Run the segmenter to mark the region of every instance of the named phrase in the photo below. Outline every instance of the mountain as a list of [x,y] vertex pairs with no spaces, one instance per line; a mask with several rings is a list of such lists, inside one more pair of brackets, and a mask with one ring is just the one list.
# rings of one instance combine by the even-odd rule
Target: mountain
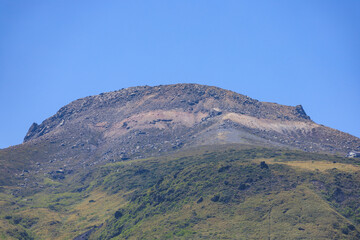
[[0,237],[7,239],[197,239],[285,239],[289,236],[293,239],[351,239],[360,238],[360,198],[358,190],[360,186],[360,161],[356,158],[346,158],[346,153],[360,151],[360,139],[349,134],[314,123],[300,105],[294,107],[259,101],[237,93],[219,88],[195,84],[176,84],[172,85],[134,87],[79,99],[63,107],[53,116],[38,124],[34,123],[26,134],[23,144],[0,150]]

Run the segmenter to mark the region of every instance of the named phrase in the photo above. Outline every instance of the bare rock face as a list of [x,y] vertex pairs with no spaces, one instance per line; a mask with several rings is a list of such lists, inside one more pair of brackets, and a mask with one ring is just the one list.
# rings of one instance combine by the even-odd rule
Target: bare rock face
[[351,158],[360,158],[360,152],[352,151],[350,151],[346,156],[346,157]]
[[37,123],[33,123],[29,129],[24,139],[24,143],[25,142],[30,139],[36,134],[39,135],[39,132],[37,130],[39,125]]
[[28,144],[35,144],[42,141],[46,141],[57,147],[57,151],[50,157],[56,161],[60,159],[67,164],[80,164],[87,166],[100,163],[154,155],[187,147],[227,143],[243,143],[264,146],[281,146],[300,149],[313,152],[346,153],[350,150],[360,151],[360,139],[350,135],[315,123],[306,114],[301,105],[294,107],[259,101],[237,93],[219,88],[195,84],[178,84],[174,85],[134,87],[79,99],[63,107],[53,116],[47,119],[39,125],[35,123],[31,126],[24,140]]

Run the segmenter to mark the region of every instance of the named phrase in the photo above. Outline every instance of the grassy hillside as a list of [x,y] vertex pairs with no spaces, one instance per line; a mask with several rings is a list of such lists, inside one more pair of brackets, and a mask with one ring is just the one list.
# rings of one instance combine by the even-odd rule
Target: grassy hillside
[[213,147],[204,147],[162,157],[118,162],[100,166],[94,171],[84,171],[62,179],[55,178],[51,175],[37,176],[43,183],[33,191],[19,191],[23,194],[10,194],[20,189],[6,188],[0,195],[0,239],[72,239],[88,231],[89,239],[356,239],[360,238],[360,166],[358,161],[325,154],[313,154],[296,151],[228,145]]

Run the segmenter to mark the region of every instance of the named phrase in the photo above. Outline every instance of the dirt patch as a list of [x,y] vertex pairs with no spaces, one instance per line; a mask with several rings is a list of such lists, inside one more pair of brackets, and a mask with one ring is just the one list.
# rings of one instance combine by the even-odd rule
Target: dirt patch
[[317,127],[317,124],[305,122],[295,121],[286,121],[266,119],[260,119],[255,117],[234,113],[229,113],[224,115],[222,120],[230,120],[237,123],[241,124],[249,128],[262,130],[273,131],[280,133],[285,133],[291,131],[291,132],[300,131],[305,133],[310,132],[313,128]]
[[209,114],[200,112],[196,113],[187,112],[174,110],[168,111],[159,110],[157,111],[151,111],[134,115],[123,120],[121,122],[115,123],[105,132],[105,137],[115,137],[120,136],[124,134],[128,131],[136,129],[142,130],[151,128],[164,129],[171,127],[176,127],[176,125],[180,125],[188,127],[191,127],[200,122],[205,117]]

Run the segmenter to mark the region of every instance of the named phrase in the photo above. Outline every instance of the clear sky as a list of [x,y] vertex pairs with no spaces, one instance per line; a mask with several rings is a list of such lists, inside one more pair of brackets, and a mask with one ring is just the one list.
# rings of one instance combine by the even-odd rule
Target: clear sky
[[195,83],[213,85],[238,92],[259,100],[289,105],[302,104],[306,112],[316,122],[360,137],[360,1],[304,0],[276,0],[260,1],[222,0],[214,1],[206,0],[156,1],[146,0],[116,1],[66,0],[62,1],[34,0],[0,0],[0,148],[21,143],[28,129],[33,122],[39,123],[57,112],[59,108],[78,98],[137,85],[154,85],[180,83]]

